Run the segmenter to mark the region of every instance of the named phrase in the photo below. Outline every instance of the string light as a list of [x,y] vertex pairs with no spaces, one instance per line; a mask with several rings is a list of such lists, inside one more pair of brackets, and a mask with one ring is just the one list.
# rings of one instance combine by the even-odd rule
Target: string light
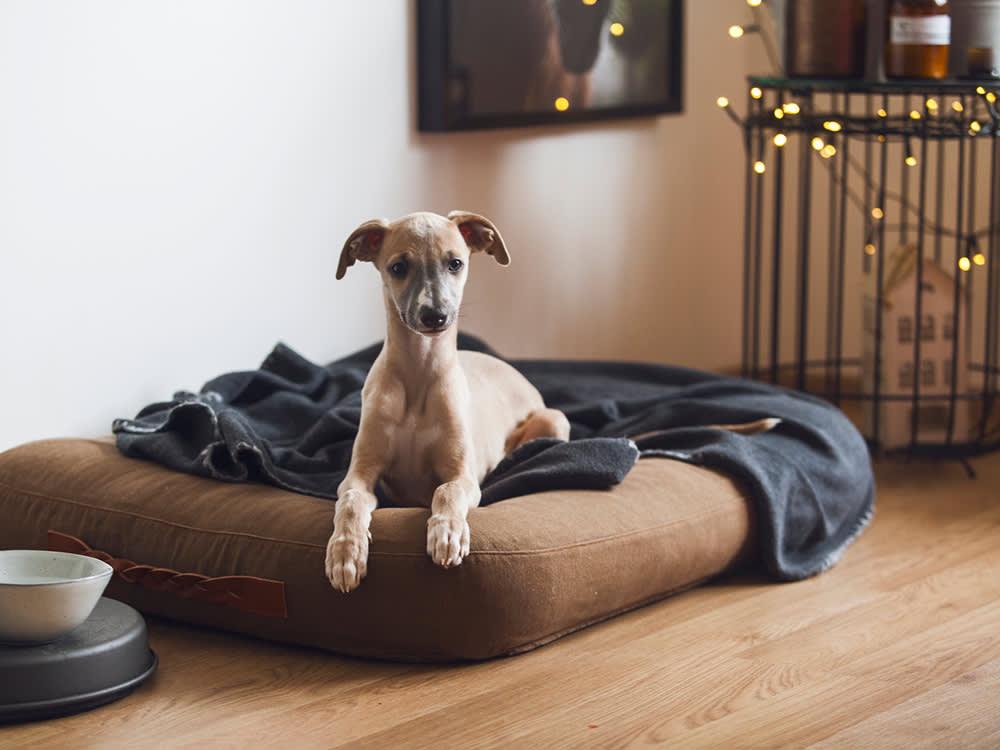
[[928,98],[925,103],[926,107],[930,112],[935,113],[938,109],[939,106],[937,100],[933,98]]
[[884,217],[884,213],[883,209],[879,207],[874,207],[871,212],[872,217],[876,220],[882,220]]
[[914,155],[910,154],[911,155],[907,155],[904,161],[907,166],[912,167],[916,166],[918,164],[918,160]]
[[974,134],[981,132],[981,124],[975,120],[970,123],[970,131]]
[[557,111],[563,112],[569,109],[570,105],[569,100],[565,97],[560,96],[554,100],[554,106]]
[[986,93],[986,89],[982,86],[981,85],[976,87],[976,93],[980,95],[985,95]]
[[971,268],[971,264],[969,258],[963,257],[958,260],[958,268],[964,272],[968,272]]
[[724,96],[717,97],[716,103],[718,107],[724,109],[729,106],[729,102],[728,98]]
[[762,2],[762,0],[747,0],[747,5],[753,8],[755,8],[761,6]]
[[779,148],[784,147],[788,141],[787,136],[783,133],[778,132],[774,137],[773,140],[774,145]]
[[753,168],[755,173],[759,175],[764,174],[766,170],[766,166],[763,161],[758,160],[754,163]]
[[888,117],[888,115],[887,111],[883,108],[879,108],[877,112],[877,114],[880,118],[884,118]]
[[972,259],[973,263],[978,266],[984,266],[986,262],[986,259],[983,253],[977,252]]
[[839,132],[842,130],[842,126],[840,122],[832,120],[828,120],[823,123],[823,127],[827,130],[831,132]]
[[864,246],[864,253],[870,256],[874,256],[877,252],[877,248],[873,243],[869,243]]
[[728,32],[729,36],[734,39],[738,39],[744,36],[745,30],[743,26],[739,25],[733,25],[729,27]]
[[784,113],[783,109],[779,107],[775,109],[773,114],[774,114],[775,119],[781,119],[784,117]]
[[750,95],[753,99],[757,100],[762,99],[763,93],[760,87],[755,86],[750,89]]
[[912,110],[909,115],[911,119],[916,120],[922,119],[921,118],[921,114],[916,110]]
[[786,114],[795,115],[799,114],[801,110],[800,106],[795,102],[789,102],[782,105],[782,109]]
[[817,151],[822,151],[825,146],[825,142],[819,137],[814,137],[811,142],[812,148]]
[[959,101],[957,100],[952,102],[952,109],[956,112],[960,113],[964,111],[964,105]]
[[624,26],[619,22],[615,22],[610,25],[609,30],[611,34],[616,37],[620,37],[624,32]]
[[836,155],[837,151],[835,147],[831,144],[827,144],[821,149],[820,154],[823,158],[827,159],[831,158]]
[[997,95],[993,92],[989,92],[984,96],[988,102],[992,104],[997,101]]
[[582,0],[583,4],[587,6],[592,6],[596,4],[597,0]]
[[880,133],[877,137],[878,142],[881,143],[885,143],[886,141],[886,136],[881,134]]

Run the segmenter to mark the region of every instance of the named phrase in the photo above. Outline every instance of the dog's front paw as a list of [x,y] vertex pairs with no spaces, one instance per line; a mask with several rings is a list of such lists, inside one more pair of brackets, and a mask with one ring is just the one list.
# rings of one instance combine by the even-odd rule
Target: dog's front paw
[[358,587],[367,572],[368,542],[367,535],[351,535],[339,534],[335,532],[328,542],[326,556],[326,574],[330,582],[335,589],[344,593],[348,593]]
[[427,552],[434,562],[446,568],[459,565],[469,553],[470,545],[470,530],[466,519],[450,515],[432,515],[428,521]]

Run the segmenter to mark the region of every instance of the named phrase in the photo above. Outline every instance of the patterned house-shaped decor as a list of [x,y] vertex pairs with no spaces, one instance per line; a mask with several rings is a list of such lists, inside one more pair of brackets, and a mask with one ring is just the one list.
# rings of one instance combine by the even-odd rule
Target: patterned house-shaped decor
[[[968,399],[956,399],[953,416],[949,414],[949,397],[954,379],[956,395],[968,394],[968,335],[966,329],[968,302],[964,288],[959,292],[957,307],[955,303],[955,277],[932,260],[923,258],[921,320],[915,320],[918,251],[915,244],[907,244],[892,254],[887,261],[882,294],[882,313],[879,424],[879,443],[885,449],[904,447],[910,444],[914,380],[919,378],[920,401],[917,405],[918,436],[921,443],[945,443],[948,435],[949,418],[953,419],[952,440],[965,441],[970,433],[970,409]],[[875,295],[865,294],[863,315],[863,383],[865,392],[874,393],[875,373]],[[866,401],[864,417],[867,434],[874,435],[875,406],[872,401]],[[921,357],[916,361],[916,342],[919,335]],[[960,339],[955,347],[956,334]]]

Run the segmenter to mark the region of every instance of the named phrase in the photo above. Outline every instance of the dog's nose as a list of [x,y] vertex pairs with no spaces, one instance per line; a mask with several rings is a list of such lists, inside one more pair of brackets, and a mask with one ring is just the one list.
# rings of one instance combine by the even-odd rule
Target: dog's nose
[[421,308],[420,315],[420,322],[426,329],[435,330],[442,328],[445,324],[447,317],[439,311],[432,308]]

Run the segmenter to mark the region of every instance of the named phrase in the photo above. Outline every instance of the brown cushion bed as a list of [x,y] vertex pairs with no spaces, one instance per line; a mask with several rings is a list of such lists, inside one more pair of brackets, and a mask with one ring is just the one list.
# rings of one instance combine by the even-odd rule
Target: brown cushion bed
[[573,631],[706,580],[749,558],[753,550],[750,503],[739,487],[727,476],[666,458],[641,459],[622,484],[609,491],[554,491],[512,499],[471,512],[472,550],[462,566],[446,571],[435,566],[424,553],[427,509],[386,507],[374,513],[368,577],[355,593],[335,593],[324,576],[325,543],[332,528],[333,502],[261,485],[225,483],[199,478],[121,456],[111,441],[70,439],[35,442],[0,454],[0,548],[47,548],[86,551],[110,560],[118,572],[107,593],[148,614],[358,656],[420,661],[481,659],[529,650]]

